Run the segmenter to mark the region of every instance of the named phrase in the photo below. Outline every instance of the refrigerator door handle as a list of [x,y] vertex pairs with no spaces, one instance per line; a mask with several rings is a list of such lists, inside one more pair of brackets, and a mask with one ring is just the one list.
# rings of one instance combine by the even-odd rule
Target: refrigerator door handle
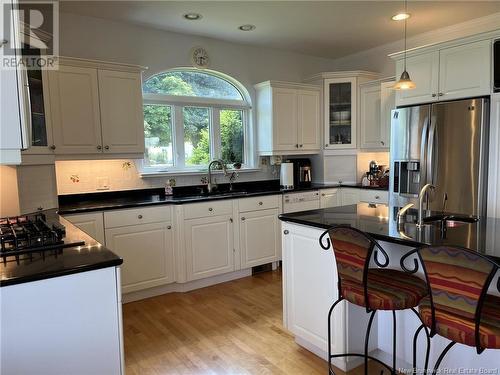
[[426,159],[427,176],[426,183],[430,183],[433,184],[435,180],[434,176],[434,172],[435,172],[433,167],[434,163],[434,147],[436,127],[436,119],[431,117],[431,123],[429,131],[427,149],[427,161]]
[[420,159],[420,180],[423,181],[427,181],[427,174],[426,176],[427,170],[426,166],[427,158],[427,148],[428,132],[429,122],[428,118],[426,118],[423,126],[421,138]]

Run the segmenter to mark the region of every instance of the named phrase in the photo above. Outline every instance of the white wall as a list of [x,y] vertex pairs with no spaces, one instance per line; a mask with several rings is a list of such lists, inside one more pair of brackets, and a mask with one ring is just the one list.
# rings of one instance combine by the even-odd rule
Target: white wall
[[190,66],[190,52],[193,46],[202,46],[207,49],[211,62],[210,68],[228,74],[241,82],[253,95],[253,85],[266,80],[286,80],[300,82],[304,77],[318,72],[331,70],[332,60],[272,49],[232,43],[213,39],[170,32],[102,19],[62,13],[60,17],[60,49],[61,55],[138,64],[149,67],[145,77],[173,67]]
[[[60,55],[143,65],[150,68],[143,74],[146,78],[156,73],[176,67],[190,66],[190,51],[195,46],[202,46],[207,49],[211,62],[210,69],[222,72],[235,78],[247,88],[254,104],[255,100],[254,84],[270,79],[300,82],[304,77],[318,72],[332,70],[332,60],[272,49],[238,44],[212,39],[176,33],[91,17],[62,13],[60,17]],[[95,174],[88,172],[97,168],[99,177],[107,177],[113,182],[110,190],[116,190],[163,186],[168,177],[149,179],[141,179],[137,174],[119,182],[115,177],[123,174],[120,161],[112,162],[90,162],[88,167],[76,162],[57,163],[58,194],[66,194],[96,191]],[[260,180],[278,177],[270,168],[264,168],[261,172],[240,174],[240,181],[251,180]],[[199,183],[200,176],[176,177],[178,184]],[[80,183],[74,183],[69,179],[74,173],[80,176]]]

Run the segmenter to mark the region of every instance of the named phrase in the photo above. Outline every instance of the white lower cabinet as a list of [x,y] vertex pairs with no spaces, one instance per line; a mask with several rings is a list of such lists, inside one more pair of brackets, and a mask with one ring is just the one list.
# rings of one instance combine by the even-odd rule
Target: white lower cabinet
[[175,281],[174,255],[172,227],[170,223],[164,222],[153,223],[119,227],[106,229],[106,246],[118,255],[123,258],[122,273],[122,292],[126,293],[170,283]]
[[341,190],[336,188],[332,189],[322,189],[320,195],[320,208],[323,208],[336,207],[341,205]]
[[241,213],[239,219],[240,244],[241,260],[241,269],[248,268],[276,261],[280,259],[281,251],[279,237],[279,221],[278,216],[279,212],[277,208],[275,209],[247,212]]
[[234,269],[234,237],[233,219],[230,215],[215,216],[184,220],[184,232],[187,280],[190,281],[233,271]]
[[359,193],[359,202],[373,203],[388,204],[388,191],[382,190],[371,190],[365,189],[367,190],[361,190]]
[[105,245],[105,236],[104,229],[103,212],[93,212],[91,213],[84,213],[69,215],[64,215],[64,218],[86,233],[100,243]]
[[342,188],[341,191],[341,204],[339,204],[343,206],[348,205],[358,204],[360,200],[359,189],[353,188]]

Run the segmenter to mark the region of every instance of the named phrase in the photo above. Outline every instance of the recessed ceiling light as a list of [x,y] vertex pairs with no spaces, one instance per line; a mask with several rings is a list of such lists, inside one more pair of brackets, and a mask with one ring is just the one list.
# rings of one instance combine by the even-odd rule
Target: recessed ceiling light
[[242,31],[252,31],[256,29],[256,26],[251,24],[245,24],[238,27],[238,29]]
[[200,20],[202,17],[202,15],[197,13],[194,13],[190,12],[192,13],[187,13],[183,15],[184,18],[191,21],[198,20]]
[[411,15],[408,13],[399,13],[397,14],[392,16],[391,19],[394,21],[400,21],[404,20],[409,19]]

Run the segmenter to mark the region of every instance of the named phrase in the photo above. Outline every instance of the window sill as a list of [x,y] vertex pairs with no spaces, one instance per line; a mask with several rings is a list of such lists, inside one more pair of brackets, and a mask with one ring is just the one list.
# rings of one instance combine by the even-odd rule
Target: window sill
[[[140,178],[154,178],[158,177],[179,176],[186,176],[207,175],[209,170],[205,169],[195,170],[190,169],[186,170],[178,170],[150,171],[144,171],[140,173]],[[262,170],[258,168],[249,168],[233,169],[227,169],[227,172],[230,173],[234,172],[239,173],[258,172]],[[218,175],[223,174],[223,170],[213,170],[211,174]]]

